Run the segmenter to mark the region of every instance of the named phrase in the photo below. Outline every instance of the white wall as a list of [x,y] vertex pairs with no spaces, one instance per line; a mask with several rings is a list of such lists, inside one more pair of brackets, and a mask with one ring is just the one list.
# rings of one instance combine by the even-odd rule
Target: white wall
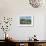
[[44,30],[44,39],[46,39],[46,15],[45,17],[44,21],[45,19]]
[[0,15],[3,16],[12,16],[21,15],[25,14],[23,15],[27,14],[28,15],[34,15],[32,16],[39,15],[45,15],[46,13],[46,8],[33,8],[29,5],[29,1],[27,0],[0,0]]
[[[19,26],[17,22],[18,22],[18,20],[16,16],[14,16],[12,21],[12,25],[10,29],[11,30],[7,32],[11,34],[9,35],[11,35],[17,39],[15,40],[28,40],[30,36],[31,38],[34,34],[37,35],[37,39],[42,40],[44,40],[44,22],[45,24],[44,20],[44,16],[34,16],[33,25],[32,27],[30,26],[25,27],[27,26],[23,27],[25,26]],[[1,37],[0,39],[4,38],[5,37]],[[0,29],[2,32],[4,32],[2,30]],[[0,33],[1,35],[1,31]],[[3,17],[2,16],[2,18],[3,18]],[[3,33],[3,34],[4,34],[5,33]]]
[[[9,32],[13,34],[12,35],[16,37],[16,38],[20,40],[21,38],[21,40],[28,39],[29,36],[34,36],[32,35],[36,34],[38,39],[43,40],[41,39],[46,39],[44,37],[44,33],[45,27],[44,29],[45,25],[44,27],[45,23],[44,24],[45,20],[44,22],[45,18],[44,15],[46,15],[46,8],[32,8],[29,4],[28,0],[0,0],[0,16],[4,16],[8,17],[6,16],[13,17],[13,21],[12,25],[11,29],[12,28]],[[34,26],[32,27],[22,27],[16,26],[18,21],[16,17],[16,16],[20,16],[21,15],[30,15],[34,16]],[[1,36],[1,38],[2,38],[2,37]]]
[[[44,16],[34,16],[34,26],[30,27],[25,27],[17,25],[17,21],[15,20],[18,20],[14,18],[11,31],[10,31],[12,35],[16,37],[17,39],[22,40],[26,40],[30,37],[31,37],[35,34],[36,34],[38,39],[40,40],[44,40]],[[15,27],[15,25],[16,25],[16,26]]]

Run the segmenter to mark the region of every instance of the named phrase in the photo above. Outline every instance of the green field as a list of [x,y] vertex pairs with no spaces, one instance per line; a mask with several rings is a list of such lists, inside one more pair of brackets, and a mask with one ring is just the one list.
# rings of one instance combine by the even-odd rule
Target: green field
[[31,24],[31,19],[20,19],[20,24]]

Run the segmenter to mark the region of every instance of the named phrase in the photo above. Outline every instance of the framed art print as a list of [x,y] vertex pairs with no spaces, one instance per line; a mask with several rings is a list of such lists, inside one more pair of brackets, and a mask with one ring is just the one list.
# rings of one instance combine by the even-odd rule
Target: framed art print
[[22,26],[33,26],[33,16],[19,16],[19,25]]

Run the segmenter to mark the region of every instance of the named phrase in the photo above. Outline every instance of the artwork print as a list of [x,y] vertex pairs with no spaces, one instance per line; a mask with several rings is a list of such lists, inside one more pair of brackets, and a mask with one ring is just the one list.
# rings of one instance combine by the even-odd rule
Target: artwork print
[[20,20],[19,21],[21,26],[33,26],[33,16],[20,16]]

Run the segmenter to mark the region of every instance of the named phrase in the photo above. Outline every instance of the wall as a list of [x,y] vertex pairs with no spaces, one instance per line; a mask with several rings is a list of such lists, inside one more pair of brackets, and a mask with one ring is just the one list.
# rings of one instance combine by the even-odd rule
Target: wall
[[[12,26],[10,27],[10,31],[7,32],[11,34],[9,35],[11,35],[17,39],[15,40],[28,40],[30,36],[30,39],[34,34],[37,35],[37,39],[42,40],[44,39],[44,16],[34,16],[34,18],[33,22],[34,20],[33,25],[32,27],[29,26],[25,27],[27,26],[23,27],[25,26],[19,26],[18,24],[18,20],[16,16],[14,16],[12,22]],[[1,37],[0,39],[4,38],[5,37]],[[0,29],[2,32],[4,34],[2,30]],[[2,16],[2,18],[3,18],[3,17]],[[1,33],[0,32],[0,34],[1,34]]]
[[18,0],[20,1],[16,0],[0,0],[0,15],[3,16],[11,16],[22,15],[26,15],[24,14],[29,15],[34,15],[32,16],[39,15],[37,16],[42,15],[46,15],[46,8],[34,8],[29,5],[29,1],[27,0]]
[[[44,15],[46,15],[46,9],[44,8],[32,8],[29,4],[28,0],[0,0],[0,16],[7,16],[5,17],[9,16],[7,17],[13,17],[13,22],[11,28],[9,32],[10,33],[15,37],[16,37],[16,39],[22,40],[26,40],[30,37],[31,37],[35,34],[36,34],[38,39],[41,40],[45,39],[44,36],[44,29],[45,31],[44,27],[45,23],[44,24],[45,20],[44,22],[45,18]],[[17,25],[18,20],[17,20],[16,16],[20,16],[21,15],[30,15],[34,16],[34,26],[30,27],[21,27]],[[1,38],[0,39],[2,39],[2,35]]]
[[[29,39],[29,37],[31,37],[35,34],[37,35],[37,39],[42,40],[44,39],[44,16],[34,16],[34,25],[32,27],[23,27],[23,26],[19,26],[19,25],[17,25],[17,21],[16,21],[17,19],[14,19],[14,21],[13,21],[14,22],[12,26],[12,28],[10,32],[12,33],[13,36],[15,36],[18,39],[20,40],[26,40]],[[15,22],[14,21],[15,21]],[[15,25],[16,25],[16,26]],[[12,31],[12,32],[11,31]],[[14,32],[13,32],[14,31]]]
[[44,30],[44,39],[46,39],[46,17],[45,15],[45,19]]

